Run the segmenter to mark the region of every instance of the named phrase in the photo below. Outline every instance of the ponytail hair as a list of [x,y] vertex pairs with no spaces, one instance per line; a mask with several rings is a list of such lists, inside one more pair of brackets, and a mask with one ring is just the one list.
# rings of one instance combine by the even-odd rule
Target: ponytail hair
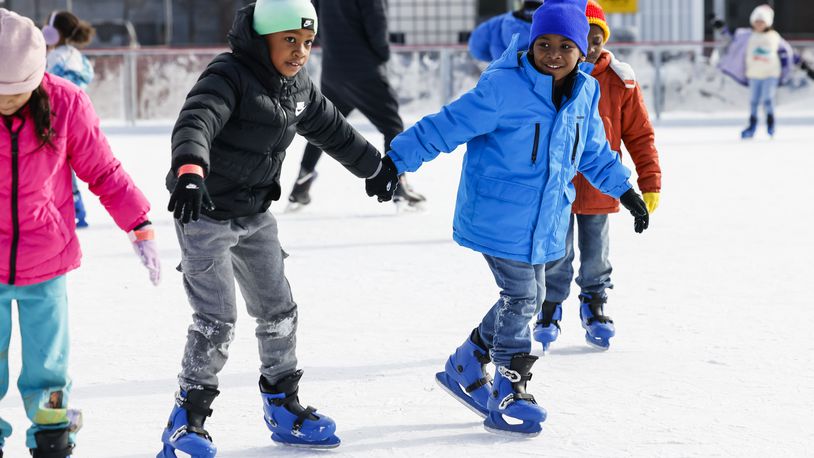
[[55,135],[51,121],[51,108],[48,94],[41,84],[34,90],[28,103],[34,124],[37,137],[40,141],[40,146],[47,145],[53,146],[52,140]]
[[81,20],[76,16],[70,12],[66,11],[59,11],[53,19],[53,27],[57,29],[62,39],[66,43],[81,48],[89,44],[95,34],[95,30],[88,22]]

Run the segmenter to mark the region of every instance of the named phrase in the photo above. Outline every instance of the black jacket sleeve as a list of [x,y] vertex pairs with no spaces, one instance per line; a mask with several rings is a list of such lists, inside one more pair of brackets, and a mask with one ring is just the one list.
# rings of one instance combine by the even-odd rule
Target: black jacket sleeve
[[206,69],[187,96],[172,133],[172,174],[176,175],[178,167],[185,164],[194,163],[202,166],[207,174],[209,173],[209,154],[212,142],[230,118],[238,102],[239,86],[239,75],[235,68],[227,63],[215,61]]
[[353,174],[361,178],[367,178],[371,176],[377,171],[381,158],[379,151],[374,147],[359,133],[350,125],[335,107],[313,84],[310,91],[310,102],[303,117],[299,121],[297,125],[297,132],[313,144],[329,154]]
[[384,62],[390,60],[390,51],[388,35],[387,14],[385,0],[356,0],[358,5],[366,37],[374,53]]

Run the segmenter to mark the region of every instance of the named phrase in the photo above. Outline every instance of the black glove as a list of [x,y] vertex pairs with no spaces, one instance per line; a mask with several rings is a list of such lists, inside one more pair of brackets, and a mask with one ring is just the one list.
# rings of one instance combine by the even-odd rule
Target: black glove
[[398,185],[398,175],[395,165],[388,155],[381,160],[381,167],[375,175],[366,179],[365,186],[366,192],[368,196],[377,196],[379,202],[391,201]]
[[214,205],[206,189],[203,177],[195,173],[186,173],[179,176],[169,202],[168,210],[174,213],[174,217],[184,224],[198,220],[202,206],[209,211],[214,210]]
[[620,198],[622,205],[633,215],[635,220],[634,227],[636,233],[642,233],[649,225],[649,214],[645,203],[639,195],[631,188],[624,193]]

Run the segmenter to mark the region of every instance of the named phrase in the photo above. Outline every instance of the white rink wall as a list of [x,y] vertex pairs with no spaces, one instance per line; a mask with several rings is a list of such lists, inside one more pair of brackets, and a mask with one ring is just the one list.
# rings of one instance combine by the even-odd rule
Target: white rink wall
[[[88,90],[100,117],[105,120],[150,121],[175,119],[188,92],[210,60],[223,49],[162,50],[116,51],[89,51],[98,76]],[[650,111],[665,113],[690,111],[700,113],[745,112],[748,105],[748,90],[722,74],[716,67],[718,50],[701,46],[683,45],[675,48],[664,47],[632,46],[616,49],[617,56],[633,65]],[[464,47],[427,48],[404,47],[396,48],[389,69],[391,83],[398,93],[405,112],[420,114],[429,112],[474,86],[484,65],[474,61]],[[781,88],[778,93],[779,112],[803,110],[814,103],[814,82],[797,69],[790,84]],[[320,53],[316,50],[309,64],[309,73],[318,82]],[[814,60],[814,46],[798,49],[810,62]]]

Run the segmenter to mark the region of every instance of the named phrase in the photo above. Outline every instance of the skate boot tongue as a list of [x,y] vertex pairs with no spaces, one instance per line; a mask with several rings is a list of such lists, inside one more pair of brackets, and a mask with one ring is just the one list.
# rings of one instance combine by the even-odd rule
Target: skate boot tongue
[[607,301],[607,297],[598,294],[596,295],[580,295],[581,301],[587,304],[592,315],[591,317],[587,317],[587,324],[590,325],[594,322],[597,322],[605,324],[609,323],[612,324],[613,320],[608,316],[604,316],[604,305]]
[[536,402],[531,394],[526,393],[526,387],[527,383],[532,377],[531,368],[538,358],[537,356],[526,354],[517,354],[512,357],[509,368],[501,366],[497,369],[501,374],[512,383],[512,387],[517,394],[514,399],[520,399],[527,400],[531,402]]
[[186,391],[180,390],[176,401],[179,407],[187,411],[187,423],[184,432],[197,434],[205,438],[211,442],[212,438],[204,428],[204,423],[207,417],[211,416],[213,411],[210,407],[213,401],[219,394],[218,390],[204,388],[206,389],[193,389]]
[[262,375],[260,379],[260,388],[262,392],[272,395],[272,403],[277,406],[283,406],[290,412],[296,416],[298,420],[296,425],[301,425],[306,419],[315,421],[319,419],[314,413],[317,410],[312,407],[303,407],[300,403],[298,397],[298,384],[303,374],[303,370],[298,370],[293,373],[280,380],[275,385],[270,385]]

